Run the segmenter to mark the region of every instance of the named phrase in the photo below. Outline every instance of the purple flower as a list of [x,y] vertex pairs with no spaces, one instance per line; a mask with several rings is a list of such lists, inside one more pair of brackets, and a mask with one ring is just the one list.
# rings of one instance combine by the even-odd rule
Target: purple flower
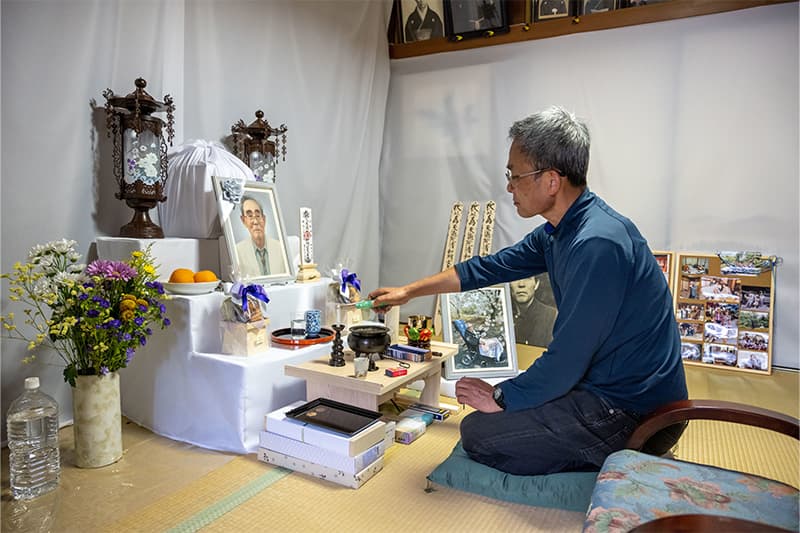
[[154,289],[159,293],[157,294],[164,294],[164,289],[161,283],[157,281],[153,281],[151,282],[147,282],[146,281],[145,286],[149,288]]
[[87,316],[91,318],[95,318],[95,317],[99,316],[99,311],[98,311],[94,309],[91,309],[87,311]]
[[164,318],[162,323],[164,328],[165,327],[170,326],[171,322],[168,318]]
[[134,349],[132,348],[127,348],[126,353],[126,365],[129,364],[132,359],[134,355]]
[[140,316],[139,316],[134,319],[134,323],[138,326],[142,326],[144,322],[144,318]]
[[[130,341],[132,338],[131,334],[126,332],[122,336],[122,340],[126,341]],[[130,351],[130,348],[129,349]]]
[[89,295],[86,293],[81,293],[78,297],[79,300],[83,301],[87,299]]
[[100,296],[93,296],[92,301],[99,304],[102,308],[106,309],[110,307],[110,303],[105,299]]
[[109,372],[109,370],[107,366],[101,366],[100,371],[101,375],[107,375]]
[[158,306],[158,308],[161,314],[165,313],[166,312],[166,308],[164,305],[164,304],[159,303]]
[[119,328],[121,324],[121,321],[117,319],[114,319],[107,321],[105,325],[106,328]]
[[147,311],[147,307],[143,305],[139,305],[138,308],[139,311],[141,312],[145,312]]
[[139,339],[139,343],[143,346],[145,346],[147,342],[146,337],[144,336],[140,336]]
[[148,335],[152,335],[152,329],[148,327],[147,329],[146,327],[145,333]]
[[128,281],[137,275],[137,271],[133,268],[123,262],[98,259],[89,264],[86,269],[86,274],[92,276],[100,276],[109,279],[116,279],[124,281]]

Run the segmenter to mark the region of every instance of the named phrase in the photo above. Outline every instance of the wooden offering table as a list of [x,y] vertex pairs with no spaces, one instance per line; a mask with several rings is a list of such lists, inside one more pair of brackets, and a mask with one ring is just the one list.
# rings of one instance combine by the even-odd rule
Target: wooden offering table
[[289,364],[284,367],[286,376],[306,379],[306,399],[310,401],[319,398],[326,398],[368,409],[377,410],[379,405],[393,398],[400,388],[415,381],[424,380],[425,385],[420,398],[421,403],[438,407],[439,401],[442,363],[457,353],[458,345],[433,341],[430,349],[443,355],[433,356],[430,361],[416,363],[408,362],[410,366],[406,375],[390,377],[385,374],[385,369],[400,366],[399,361],[391,359],[381,359],[376,362],[379,370],[370,372],[363,378],[355,378],[353,361],[348,361],[345,366],[335,367],[328,364],[329,358],[311,360],[301,364]]

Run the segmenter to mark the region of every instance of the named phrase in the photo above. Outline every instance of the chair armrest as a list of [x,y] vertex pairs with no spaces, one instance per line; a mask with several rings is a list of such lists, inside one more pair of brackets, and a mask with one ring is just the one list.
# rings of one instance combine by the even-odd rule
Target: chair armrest
[[775,411],[733,402],[713,400],[683,400],[670,403],[663,406],[644,418],[630,437],[626,445],[627,449],[641,450],[650,438],[660,430],[672,425],[686,421],[699,419],[731,422],[764,428],[790,436],[800,440],[800,426],[797,419]]
[[788,533],[788,530],[761,523],[736,518],[713,515],[690,514],[666,516],[650,521],[633,528],[629,533],[654,533],[677,532],[716,532],[739,533],[756,531],[762,533]]

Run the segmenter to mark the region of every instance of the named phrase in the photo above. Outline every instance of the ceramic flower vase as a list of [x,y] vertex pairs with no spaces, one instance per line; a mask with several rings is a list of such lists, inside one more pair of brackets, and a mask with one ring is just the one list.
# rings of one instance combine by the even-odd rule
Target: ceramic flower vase
[[78,376],[73,391],[74,436],[76,465],[81,468],[98,468],[114,463],[122,457],[122,440],[120,388],[119,375],[114,372],[104,375]]

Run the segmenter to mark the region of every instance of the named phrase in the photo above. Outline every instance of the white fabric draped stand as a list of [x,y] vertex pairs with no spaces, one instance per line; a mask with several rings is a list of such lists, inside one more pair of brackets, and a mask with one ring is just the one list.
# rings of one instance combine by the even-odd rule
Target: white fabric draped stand
[[[139,349],[129,367],[120,372],[123,415],[162,436],[215,450],[245,453],[256,452],[259,431],[263,430],[265,413],[306,397],[304,380],[284,376],[284,364],[297,364],[330,354],[331,342],[295,350],[272,346],[267,353],[246,357],[220,354],[219,309],[225,294],[215,292],[207,295],[191,296],[175,296],[164,303],[172,325],[167,329],[154,332],[147,345]],[[289,314],[296,310],[324,309],[327,290],[331,280],[325,278],[317,282],[266,287],[271,302],[267,306],[272,329],[287,327]]]

